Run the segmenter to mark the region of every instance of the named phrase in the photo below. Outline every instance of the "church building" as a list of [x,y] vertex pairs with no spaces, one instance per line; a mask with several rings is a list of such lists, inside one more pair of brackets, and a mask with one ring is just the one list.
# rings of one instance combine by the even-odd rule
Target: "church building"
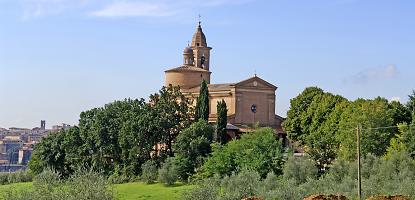
[[223,83],[221,84],[211,83],[211,76],[210,65],[211,61],[210,52],[212,48],[208,46],[200,22],[193,36],[191,45],[185,48],[183,52],[183,63],[181,66],[171,69],[165,71],[165,85],[180,86],[182,92],[187,98],[198,98],[201,83],[204,79],[208,84],[210,106],[209,122],[214,123],[216,120],[217,106],[217,102],[223,99],[226,103],[228,111],[228,124],[227,129],[231,137],[236,137],[240,133],[249,131],[249,127],[257,123],[261,126],[272,127],[279,136],[283,137],[284,133],[281,127],[283,118],[276,114],[276,86],[262,79],[256,75],[245,80],[234,83]]

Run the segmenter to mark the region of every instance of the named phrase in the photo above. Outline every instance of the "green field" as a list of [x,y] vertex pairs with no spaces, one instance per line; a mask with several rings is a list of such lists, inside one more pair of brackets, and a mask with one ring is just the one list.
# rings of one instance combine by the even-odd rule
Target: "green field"
[[[114,189],[116,196],[118,200],[175,200],[180,199],[182,192],[191,188],[192,188],[192,185],[186,185],[178,184],[174,186],[167,187],[161,184],[147,184],[139,182],[130,183],[120,184],[114,185]],[[4,191],[12,189],[29,189],[32,187],[32,183],[16,183],[18,184],[2,185],[0,187],[0,199],[3,199],[2,195]]]

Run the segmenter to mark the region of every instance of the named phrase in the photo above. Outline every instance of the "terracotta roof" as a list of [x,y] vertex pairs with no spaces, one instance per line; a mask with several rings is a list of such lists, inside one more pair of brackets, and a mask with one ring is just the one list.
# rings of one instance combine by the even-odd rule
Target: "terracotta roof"
[[[235,83],[226,83],[224,84],[208,84],[208,88],[209,92],[220,91],[227,91],[231,89],[234,84]],[[182,89],[186,92],[197,93],[199,93],[200,89],[200,86],[197,86],[192,88],[186,89]]]
[[209,72],[209,71],[204,69],[193,66],[187,65],[182,65],[182,66],[167,70],[165,72],[181,71],[192,71],[205,72]]

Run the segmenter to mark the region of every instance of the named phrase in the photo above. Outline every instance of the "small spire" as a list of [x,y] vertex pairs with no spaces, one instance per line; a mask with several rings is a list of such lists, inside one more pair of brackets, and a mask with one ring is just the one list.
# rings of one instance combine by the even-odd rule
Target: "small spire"
[[188,48],[190,45],[190,41],[188,39],[187,44]]
[[254,77],[257,77],[257,73],[255,68],[254,73]]
[[201,26],[201,15],[199,13],[198,18],[199,19],[198,22],[199,26]]

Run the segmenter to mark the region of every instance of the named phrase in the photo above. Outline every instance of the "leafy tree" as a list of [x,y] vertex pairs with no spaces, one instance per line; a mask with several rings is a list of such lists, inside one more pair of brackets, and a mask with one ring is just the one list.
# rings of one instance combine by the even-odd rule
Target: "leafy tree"
[[412,111],[412,121],[415,121],[415,90],[412,90],[412,92],[409,96],[408,94],[409,99],[406,105],[410,111],[411,113]]
[[296,97],[290,100],[290,108],[287,114],[287,119],[283,122],[283,127],[287,134],[289,138],[295,141],[299,141],[303,145],[305,140],[304,138],[306,134],[301,126],[303,119],[302,119],[316,95],[322,94],[325,92],[321,89],[316,87],[308,87],[301,93]]
[[393,123],[396,125],[400,123],[410,123],[412,118],[411,116],[411,112],[409,108],[402,104],[398,101],[393,101],[389,103],[390,112],[391,110],[392,114],[392,117],[394,121]]
[[183,130],[181,134],[177,138],[176,142],[174,145],[175,155],[176,155],[175,159],[179,176],[181,180],[186,181],[188,180],[188,177],[195,173],[196,169],[203,165],[204,158],[208,156],[211,151],[211,145],[213,138],[214,128],[201,118],[199,121],[194,123],[188,128]]
[[68,130],[62,130],[56,133],[52,133],[48,136],[42,140],[42,142],[35,146],[34,152],[30,162],[29,161],[29,166],[32,171],[37,174],[41,173],[44,169],[48,168],[52,168],[59,172],[62,176],[66,176],[70,175],[74,171],[78,156],[77,155],[77,148],[81,142],[81,141],[74,139],[79,139],[79,131],[78,127],[74,127]]
[[195,114],[195,118],[196,120],[201,119],[208,121],[209,117],[209,95],[208,88],[207,84],[205,80],[203,80],[200,87],[199,97],[197,99]]
[[222,98],[222,101],[219,101],[217,104],[217,122],[216,129],[217,139],[219,143],[224,144],[227,142],[227,133],[226,129],[227,121],[227,108],[226,103]]
[[158,162],[164,160],[166,155],[173,155],[172,146],[179,132],[190,125],[192,116],[190,107],[191,103],[180,91],[178,87],[164,87],[156,94],[150,96],[150,102],[146,103],[143,99],[117,101],[107,104],[103,107],[91,109],[80,114],[79,126],[50,135],[42,140],[35,148],[29,168],[38,173],[49,167],[54,169],[64,176],[71,175],[76,167],[80,166],[104,172],[104,175],[117,177],[121,175],[125,177],[133,177],[141,174],[141,166],[148,160],[152,158]]
[[230,175],[234,172],[237,172],[242,169],[248,169],[257,171],[264,179],[268,172],[273,172],[276,174],[281,174],[283,157],[282,156],[282,147],[281,142],[277,140],[272,129],[267,128],[256,129],[254,132],[242,135],[241,139],[232,141],[224,145],[219,145],[214,148],[211,158],[209,157],[203,167],[206,176],[212,176],[216,174],[221,176]]
[[[339,145],[338,141],[335,140],[336,128],[334,127],[338,122],[337,113],[342,106],[340,105],[346,102],[347,100],[340,96],[336,96],[330,93],[326,93],[322,94],[316,95],[308,108],[306,113],[303,114],[302,122],[301,126],[304,134],[303,138],[305,139],[306,151],[316,163],[320,171],[324,171],[326,167],[335,159],[337,150]],[[338,108],[336,111],[336,105]]]
[[161,149],[161,153],[173,156],[173,145],[176,138],[182,130],[190,126],[191,122],[191,116],[192,110],[190,109],[191,101],[182,94],[179,87],[175,87],[171,86],[161,88],[158,94],[150,95],[150,104],[156,113],[158,113],[158,118],[155,124],[160,128],[157,134],[161,134],[161,143],[166,146]]
[[373,100],[369,100],[359,99],[351,103],[344,111],[339,122],[339,130],[336,136],[337,141],[339,141],[341,147],[339,151],[341,157],[348,160],[354,160],[356,153],[356,127],[360,124],[363,128],[361,135],[361,146],[362,154],[365,155],[369,153],[373,154],[377,156],[382,156],[386,151],[391,139],[395,134],[396,129],[380,129],[376,127],[390,127],[395,125],[394,120],[390,111],[388,102],[386,99],[378,97]]

